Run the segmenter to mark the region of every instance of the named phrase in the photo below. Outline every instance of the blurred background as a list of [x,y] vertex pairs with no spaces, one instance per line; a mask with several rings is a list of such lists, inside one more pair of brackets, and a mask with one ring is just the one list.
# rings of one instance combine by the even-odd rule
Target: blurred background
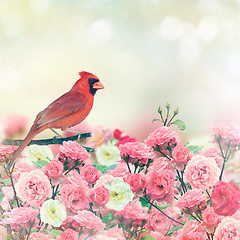
[[27,118],[30,126],[37,113],[62,94],[68,91],[79,77],[78,72],[83,70],[91,72],[99,77],[105,88],[96,94],[93,110],[85,121],[91,128],[100,125],[106,128],[118,128],[141,139],[147,136],[151,130],[160,126],[158,122],[151,123],[152,119],[158,117],[157,109],[160,104],[163,109],[168,101],[173,110],[179,107],[179,116],[188,126],[181,134],[187,139],[200,141],[211,135],[211,125],[220,121],[230,121],[240,124],[239,98],[240,80],[240,0],[184,0],[180,1],[176,0],[93,0],[89,1],[71,0],[20,0],[1,0],[0,6],[0,116],[17,113]]

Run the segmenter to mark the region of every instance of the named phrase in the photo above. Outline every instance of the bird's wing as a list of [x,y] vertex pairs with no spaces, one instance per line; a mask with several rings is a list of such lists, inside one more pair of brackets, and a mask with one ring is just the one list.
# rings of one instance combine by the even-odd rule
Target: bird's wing
[[80,110],[85,106],[87,102],[87,98],[83,92],[71,90],[63,95],[53,102],[45,109],[39,113],[35,121],[36,125],[37,128],[54,121],[59,120],[68,116]]

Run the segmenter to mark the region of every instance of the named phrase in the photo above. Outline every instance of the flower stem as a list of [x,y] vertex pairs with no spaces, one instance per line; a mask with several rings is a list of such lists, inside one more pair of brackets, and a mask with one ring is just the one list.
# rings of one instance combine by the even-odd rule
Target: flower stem
[[181,177],[179,172],[177,168],[176,170],[179,180],[180,181],[183,192],[184,193],[188,192],[187,191],[187,189],[182,177]]
[[165,216],[171,220],[181,225],[182,225],[184,224],[172,218],[166,214],[160,209],[145,197],[144,199],[146,203],[147,201],[148,203],[159,211]]
[[15,199],[17,203],[17,206],[20,207],[19,201],[17,195],[15,187],[13,182],[12,175],[10,172],[7,172],[11,181],[12,186],[14,194]]

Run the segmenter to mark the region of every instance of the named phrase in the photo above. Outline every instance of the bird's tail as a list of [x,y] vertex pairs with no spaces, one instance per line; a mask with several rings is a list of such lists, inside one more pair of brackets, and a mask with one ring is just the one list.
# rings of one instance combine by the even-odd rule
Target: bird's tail
[[40,132],[32,127],[26,137],[18,148],[15,152],[7,166],[5,170],[8,171],[9,171],[16,160],[20,155],[25,148],[31,141],[35,136],[35,135],[39,133]]

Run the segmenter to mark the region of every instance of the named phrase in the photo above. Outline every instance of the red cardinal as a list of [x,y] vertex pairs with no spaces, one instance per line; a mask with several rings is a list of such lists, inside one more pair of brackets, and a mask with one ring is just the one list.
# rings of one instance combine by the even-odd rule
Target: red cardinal
[[86,72],[79,72],[80,78],[74,85],[71,90],[60,97],[53,102],[45,109],[38,114],[29,132],[24,140],[14,154],[12,158],[6,167],[6,171],[9,170],[15,161],[19,156],[24,149],[31,141],[37,134],[48,128],[60,128],[61,130],[65,130],[70,127],[76,125],[84,120],[92,109],[95,94],[97,90],[105,88],[96,76],[90,73]]

